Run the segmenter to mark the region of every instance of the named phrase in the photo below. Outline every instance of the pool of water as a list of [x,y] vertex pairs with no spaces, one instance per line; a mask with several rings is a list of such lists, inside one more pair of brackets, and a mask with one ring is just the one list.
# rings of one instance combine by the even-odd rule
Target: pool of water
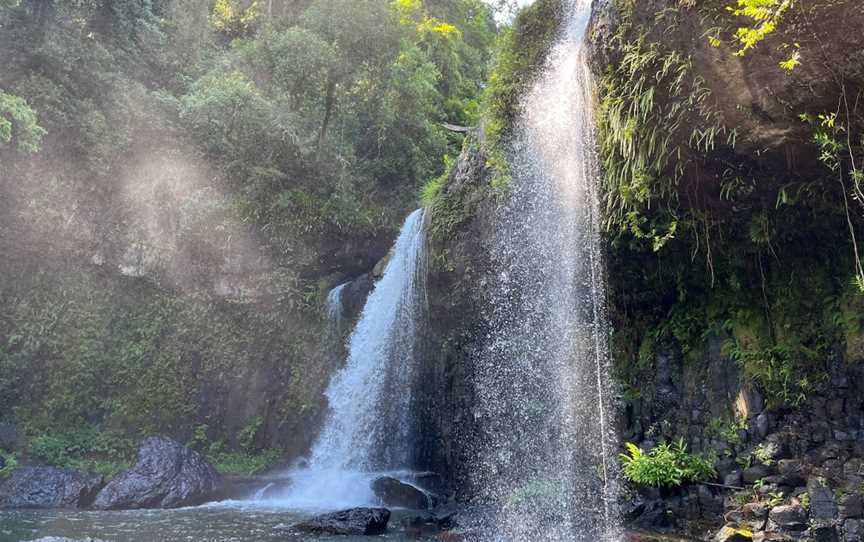
[[[200,507],[171,510],[121,511],[112,512],[98,511],[0,511],[0,542],[17,542],[48,536],[61,536],[73,538],[93,537],[112,542],[217,542],[334,541],[349,542],[363,540],[369,541],[369,537],[315,536],[294,531],[291,525],[309,516],[281,508],[271,508],[245,505],[239,501]],[[406,532],[400,528],[401,519],[408,515],[407,511],[393,511],[388,532],[376,539],[398,542],[419,539],[415,534]]]

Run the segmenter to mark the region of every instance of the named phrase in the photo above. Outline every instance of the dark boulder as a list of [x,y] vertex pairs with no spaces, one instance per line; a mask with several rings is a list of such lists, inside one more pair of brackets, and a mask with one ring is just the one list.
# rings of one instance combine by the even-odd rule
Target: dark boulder
[[816,477],[811,477],[807,482],[807,490],[810,501],[810,514],[815,519],[835,519],[838,515],[838,508],[833,491],[824,481]]
[[306,521],[296,524],[294,528],[301,531],[316,533],[343,535],[375,535],[384,533],[390,518],[390,511],[385,508],[356,508],[347,510],[331,513],[316,516]]
[[94,508],[106,510],[113,509],[171,508],[194,505],[204,502],[218,491],[222,483],[221,477],[202,455],[170,439],[163,437],[153,437],[144,441],[138,452],[138,461],[133,468],[119,475],[106,485],[99,493],[94,504]]
[[429,497],[422,491],[411,485],[400,481],[391,477],[380,477],[373,482],[371,487],[376,496],[387,506],[421,510],[428,509],[431,504]]
[[802,531],[807,528],[807,513],[802,506],[795,504],[783,505],[772,508],[769,513],[769,519],[775,524],[783,529],[795,531]]
[[7,480],[0,485],[0,508],[32,509],[85,507],[90,505],[103,485],[103,477],[76,470],[42,466],[17,468]]

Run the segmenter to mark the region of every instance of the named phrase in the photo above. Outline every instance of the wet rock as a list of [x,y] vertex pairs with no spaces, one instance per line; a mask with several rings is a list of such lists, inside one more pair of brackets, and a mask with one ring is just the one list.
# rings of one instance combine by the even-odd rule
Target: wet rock
[[428,509],[431,505],[429,497],[422,491],[411,485],[391,477],[381,477],[374,480],[371,487],[376,496],[387,506],[423,510]]
[[0,485],[0,508],[32,509],[85,507],[90,505],[103,484],[103,477],[76,470],[42,466],[20,468],[14,471],[8,479]]
[[769,513],[769,519],[778,526],[786,530],[799,531],[806,529],[807,525],[807,514],[805,510],[802,506],[795,504],[783,505],[772,508]]
[[749,542],[753,540],[752,532],[748,530],[739,528],[733,525],[725,525],[714,537],[712,542]]
[[341,298],[343,314],[346,318],[353,319],[358,317],[361,312],[368,296],[374,285],[375,277],[370,273],[366,273],[347,283],[343,289]]
[[295,529],[306,532],[342,535],[377,535],[385,532],[390,518],[390,511],[385,508],[355,508],[342,511],[320,515],[295,525]]
[[631,522],[632,527],[640,529],[653,529],[657,528],[662,529],[677,527],[677,521],[676,516],[663,501],[651,501],[646,504],[642,513]]
[[222,483],[221,477],[202,455],[170,439],[163,437],[153,437],[144,441],[138,452],[138,461],[133,468],[117,476],[100,491],[94,503],[94,508],[106,510],[156,508],[174,508],[199,504],[205,501],[219,489]]
[[810,514],[815,519],[833,519],[837,517],[838,513],[838,507],[832,490],[821,479],[812,476],[807,483],[807,491],[810,501]]
[[63,537],[57,537],[50,536],[23,542],[107,542],[101,539],[91,538],[75,539]]

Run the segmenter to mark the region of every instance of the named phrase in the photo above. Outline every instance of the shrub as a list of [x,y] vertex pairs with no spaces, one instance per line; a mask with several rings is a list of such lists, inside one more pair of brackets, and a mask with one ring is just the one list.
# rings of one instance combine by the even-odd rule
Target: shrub
[[662,442],[646,453],[632,443],[625,444],[629,453],[620,455],[623,466],[624,475],[626,479],[641,486],[660,487],[675,487],[685,483],[709,480],[717,476],[712,462],[702,456],[688,453],[683,438],[672,444]]
[[17,468],[18,465],[16,453],[12,452],[7,452],[4,450],[0,449],[0,460],[3,460],[0,464],[0,479],[7,477]]

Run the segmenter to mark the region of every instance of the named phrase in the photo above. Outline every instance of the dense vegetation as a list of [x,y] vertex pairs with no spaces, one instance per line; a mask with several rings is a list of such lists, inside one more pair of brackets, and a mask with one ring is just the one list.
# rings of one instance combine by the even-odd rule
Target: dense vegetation
[[[653,8],[622,0],[613,3],[620,22],[607,47],[611,61],[600,76],[599,145],[604,167],[604,202],[619,371],[635,395],[650,377],[657,351],[678,353],[689,363],[699,362],[707,335],[723,337],[724,350],[765,393],[775,406],[800,404],[824,378],[833,359],[860,360],[861,278],[857,243],[861,238],[860,162],[864,152],[864,111],[859,104],[862,72],[852,64],[827,66],[815,49],[827,27],[831,3],[803,2],[798,18],[787,2],[705,2],[695,6],[673,3]],[[753,97],[752,112],[731,100],[721,78],[733,75],[712,73],[711,58],[737,58],[760,66],[777,87],[795,76],[819,89],[811,94],[797,91],[798,101],[784,103],[785,111],[760,112],[756,104],[765,97]],[[781,64],[790,52],[784,43],[811,44],[812,50],[794,56],[802,68]],[[763,132],[770,124],[783,126],[789,135],[771,140]]]
[[336,283],[371,269],[384,254],[403,215],[415,205],[420,186],[443,172],[446,157],[459,151],[463,135],[443,125],[468,126],[477,123],[480,93],[497,32],[490,8],[480,0],[325,0],[251,2],[240,0],[91,0],[75,1],[0,1],[0,165],[0,423],[12,424],[30,440],[18,452],[37,460],[79,466],[83,460],[109,474],[131,459],[131,442],[146,434],[167,433],[207,450],[224,471],[250,471],[281,456],[273,447],[295,455],[307,445],[322,406],[321,391],[337,358],[323,346],[322,292]]

